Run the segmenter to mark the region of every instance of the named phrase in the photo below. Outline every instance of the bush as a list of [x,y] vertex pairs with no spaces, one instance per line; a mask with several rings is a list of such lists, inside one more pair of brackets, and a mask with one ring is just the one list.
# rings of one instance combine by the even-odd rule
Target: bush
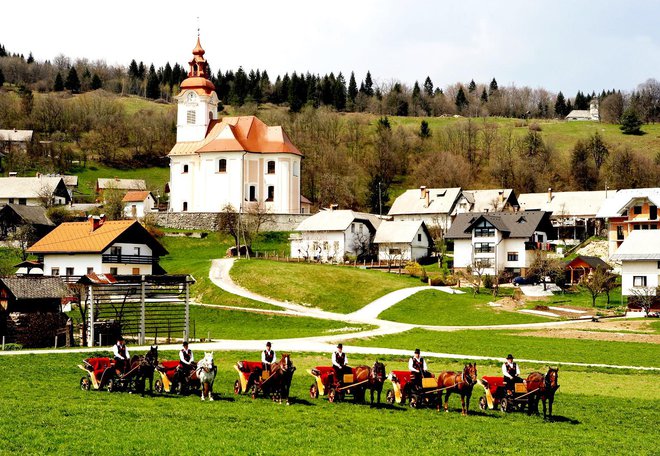
[[431,277],[430,280],[430,285],[433,286],[445,286],[446,284],[446,279],[440,276],[435,276],[437,277]]
[[405,271],[412,277],[416,277],[421,278],[424,282],[427,278],[426,271],[419,263],[415,262],[411,262],[406,265]]
[[532,131],[536,131],[538,132],[542,131],[542,127],[536,122],[535,122],[531,124],[530,124],[528,128]]
[[76,221],[76,214],[73,212],[62,206],[54,206],[47,209],[47,214],[48,218],[56,225],[66,222]]
[[[5,346],[4,350],[7,351],[15,351],[22,350],[23,348],[23,346],[21,344],[17,343],[6,343]],[[103,356],[107,356],[107,353],[106,355]]]
[[488,274],[487,274],[482,277],[483,285],[486,289],[492,289],[494,284],[494,280],[492,275]]

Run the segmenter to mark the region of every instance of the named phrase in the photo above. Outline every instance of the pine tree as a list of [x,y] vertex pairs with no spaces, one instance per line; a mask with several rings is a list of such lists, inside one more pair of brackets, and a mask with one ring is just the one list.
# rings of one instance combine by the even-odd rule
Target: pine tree
[[486,91],[485,86],[482,91],[481,97],[481,101],[484,103],[487,103],[488,101],[488,95]]
[[130,64],[129,67],[128,72],[129,78],[136,79],[138,79],[139,76],[137,62],[133,59]]
[[431,137],[432,135],[428,122],[426,120],[422,120],[420,124],[420,129],[419,136],[423,139],[425,139]]
[[371,75],[369,71],[368,70],[365,78],[364,85],[365,90],[364,92],[367,96],[371,97],[374,96],[373,82],[372,79]]
[[345,79],[340,71],[335,81],[334,89],[333,94],[333,99],[334,105],[338,111],[343,111],[346,106],[346,91],[347,93]]
[[78,77],[77,72],[73,65],[70,69],[65,82],[64,87],[74,93],[80,92],[80,85],[81,87],[80,81]]
[[34,63],[34,58],[32,54],[32,52],[30,52],[27,60],[27,64],[30,64]]
[[463,110],[466,106],[467,107],[469,103],[466,96],[462,86],[461,86],[456,96],[455,103],[459,111]]
[[491,95],[498,90],[498,84],[495,78],[493,78],[489,86],[489,95]]
[[560,91],[557,96],[556,98],[555,105],[554,110],[555,108],[555,114],[559,117],[565,117],[567,114],[567,108],[566,101],[562,92]]
[[413,100],[418,100],[420,97],[421,93],[421,89],[417,81],[416,80],[413,88],[412,95]]
[[391,130],[391,125],[387,116],[386,116],[378,119],[377,124],[377,128],[383,128],[387,130]]
[[58,72],[55,79],[53,89],[56,92],[60,92],[64,90],[64,84],[63,79],[60,72]]
[[573,112],[573,107],[572,103],[570,99],[569,98],[566,102],[566,106],[565,113],[564,115],[568,115],[572,110]]
[[167,62],[164,68],[162,78],[163,76],[163,83],[165,84],[169,84],[170,86],[174,85],[172,78],[173,74],[173,72],[172,68],[169,63],[170,62]]
[[634,109],[628,108],[624,113],[621,118],[621,122],[620,129],[624,134],[628,135],[632,134],[635,135],[639,135],[643,133],[640,127],[642,126],[643,122],[639,118],[637,114]]
[[158,99],[160,96],[160,87],[159,80],[157,75],[153,64],[151,64],[147,78],[146,93],[146,97],[152,99]]
[[353,104],[355,101],[355,99],[358,93],[357,84],[355,78],[354,72],[351,72],[351,75],[349,80],[348,91],[348,98]]
[[0,69],[0,88],[4,85],[5,79],[4,75],[1,68]]
[[141,61],[138,66],[137,74],[137,78],[141,80],[144,80],[146,75],[146,69],[144,63]]
[[425,94],[429,97],[433,97],[434,93],[434,87],[432,82],[429,76],[426,77],[424,84],[424,90]]
[[92,78],[90,88],[91,86],[91,90],[96,90],[101,89],[103,85],[101,80],[98,74],[94,73]]
[[475,92],[477,87],[475,81],[472,79],[468,87],[468,92],[471,93]]
[[8,56],[8,55],[4,46],[5,45],[0,45],[0,57],[4,57]]

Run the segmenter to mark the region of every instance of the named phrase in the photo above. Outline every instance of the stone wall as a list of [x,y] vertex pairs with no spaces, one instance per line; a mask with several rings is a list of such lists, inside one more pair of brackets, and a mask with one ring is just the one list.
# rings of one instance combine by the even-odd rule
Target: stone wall
[[[155,214],[157,225],[168,228],[186,230],[196,230],[217,231],[219,226],[220,217],[220,213],[194,212],[160,212]],[[273,222],[265,224],[262,231],[292,231],[305,219],[311,215],[308,214],[272,214]]]

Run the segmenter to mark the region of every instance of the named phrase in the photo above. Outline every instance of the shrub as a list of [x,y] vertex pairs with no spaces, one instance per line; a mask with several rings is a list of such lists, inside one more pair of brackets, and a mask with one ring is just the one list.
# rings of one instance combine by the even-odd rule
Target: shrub
[[488,274],[487,274],[482,277],[483,282],[483,286],[488,289],[492,289],[494,284],[494,280],[492,275]]
[[[23,346],[21,344],[17,343],[6,343],[4,347],[4,350],[7,351],[15,351],[22,350],[23,348]],[[107,354],[103,355],[106,356],[107,356]]]
[[417,277],[423,279],[421,280],[426,280],[427,276],[426,271],[418,262],[412,262],[407,264],[405,269],[406,273],[413,277]]
[[446,284],[446,282],[444,278],[440,276],[438,276],[430,278],[430,285],[433,286],[445,286]]
[[529,130],[535,131],[539,132],[542,131],[542,127],[536,122],[533,123],[528,126]]

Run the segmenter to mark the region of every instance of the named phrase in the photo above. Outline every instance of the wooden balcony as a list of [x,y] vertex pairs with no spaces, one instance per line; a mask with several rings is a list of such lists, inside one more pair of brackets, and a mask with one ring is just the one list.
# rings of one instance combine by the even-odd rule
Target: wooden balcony
[[123,255],[104,254],[102,257],[102,263],[130,264],[153,264],[158,263],[158,257],[138,255]]

